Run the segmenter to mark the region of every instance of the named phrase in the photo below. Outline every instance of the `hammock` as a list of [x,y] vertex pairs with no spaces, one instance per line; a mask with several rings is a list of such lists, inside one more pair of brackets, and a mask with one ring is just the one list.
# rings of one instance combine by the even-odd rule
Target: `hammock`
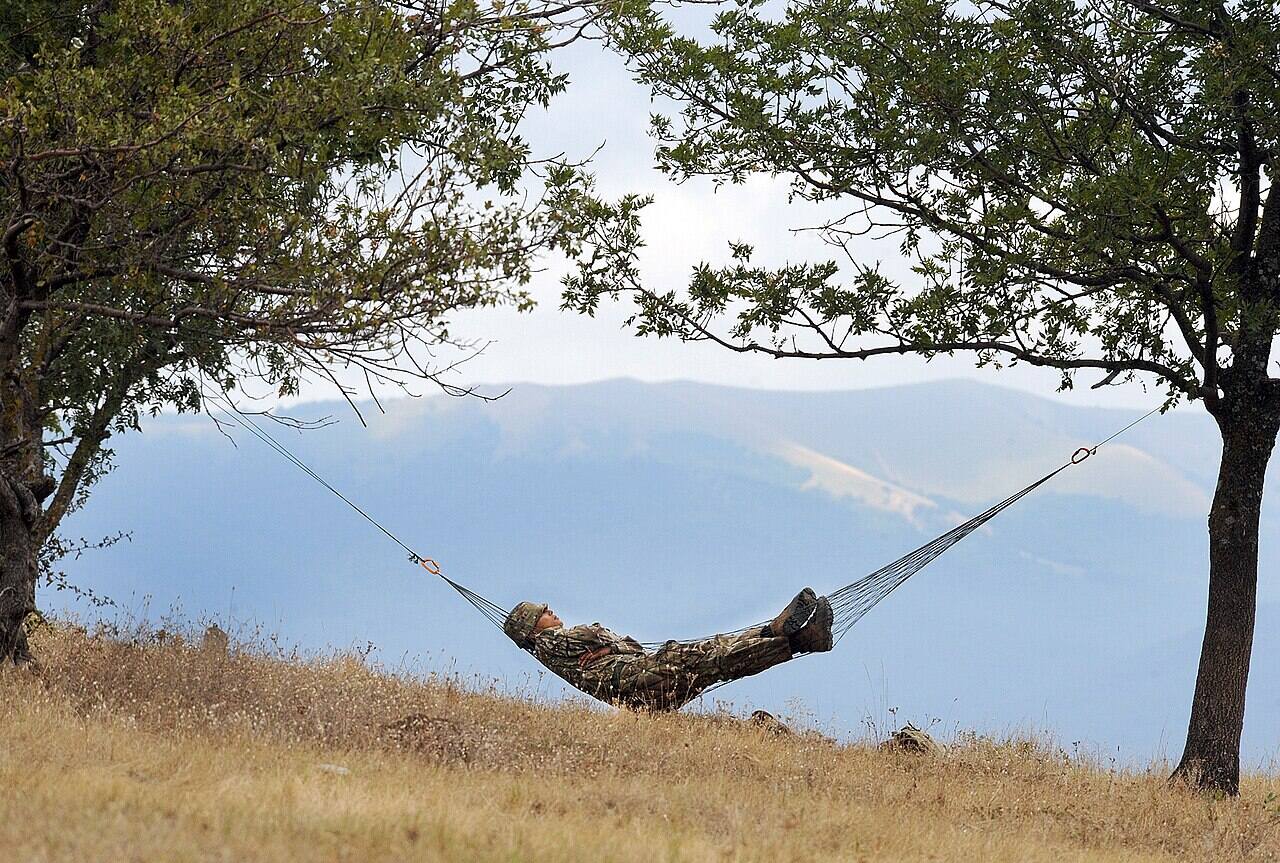
[[[1101,443],[1076,451],[1071,460],[986,510],[907,554],[854,581],[827,594],[833,610],[832,637],[836,643],[867,613],[911,577],[952,547],[1000,513],[1066,469],[1083,461],[1096,451]],[[443,575],[433,560],[419,557],[410,550],[411,559],[441,578],[500,630],[509,611]],[[741,629],[697,638],[675,640],[679,642],[691,643],[720,635],[732,636],[759,629],[769,621],[761,621]],[[654,649],[667,642],[640,642],[645,648]]]
[[[911,577],[990,520],[1067,469],[1095,454],[1099,448],[1161,410],[1158,406],[1092,446],[1078,448],[1068,461],[986,510],[907,554],[854,581],[827,594],[833,610],[832,635],[836,643],[868,612]],[[420,555],[312,469],[248,416],[241,412],[227,396],[206,394],[206,399],[230,419],[255,436],[335,495],[404,550],[411,561],[441,579],[501,631],[509,610],[448,577],[434,560]],[[717,635],[737,635],[762,626],[769,621],[761,621],[751,626]],[[643,645],[651,650],[667,642],[647,642]],[[690,643],[715,636],[705,636],[699,639],[676,640]]]

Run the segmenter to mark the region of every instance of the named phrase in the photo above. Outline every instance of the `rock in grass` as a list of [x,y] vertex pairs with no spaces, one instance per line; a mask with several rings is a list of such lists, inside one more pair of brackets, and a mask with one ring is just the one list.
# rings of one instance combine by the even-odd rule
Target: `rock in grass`
[[229,635],[215,623],[209,625],[203,633],[200,644],[200,650],[215,655],[227,655],[229,648]]
[[884,741],[880,746],[882,750],[924,755],[937,755],[942,753],[943,749],[929,734],[909,723],[890,736],[888,740]]
[[766,733],[779,736],[793,734],[792,729],[768,712],[763,710],[756,710],[750,715],[748,722],[758,727]]

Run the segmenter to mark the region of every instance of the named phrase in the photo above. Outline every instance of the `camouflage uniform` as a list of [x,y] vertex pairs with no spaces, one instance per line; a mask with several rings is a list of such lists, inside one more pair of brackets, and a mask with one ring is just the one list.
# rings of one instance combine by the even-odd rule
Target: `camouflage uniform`
[[793,654],[787,637],[763,635],[759,628],[737,635],[723,635],[695,642],[668,641],[652,653],[632,638],[619,636],[597,623],[569,628],[557,627],[544,630],[531,637],[531,650],[544,665],[579,690],[608,703],[640,709],[675,711],[715,684],[750,676],[790,659]]

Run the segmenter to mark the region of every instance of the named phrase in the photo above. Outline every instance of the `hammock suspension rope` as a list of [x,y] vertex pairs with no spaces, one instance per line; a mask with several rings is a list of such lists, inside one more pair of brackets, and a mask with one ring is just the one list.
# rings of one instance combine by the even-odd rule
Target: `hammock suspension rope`
[[[1077,465],[1096,453],[1098,449],[1163,409],[1161,405],[1149,411],[1095,444],[1077,449],[1068,461],[984,511],[896,560],[828,594],[834,617],[832,632],[837,643],[862,617],[908,579],[993,518],[1070,467]],[[410,561],[442,580],[500,630],[509,610],[495,603],[447,576],[435,560],[421,555],[325,479],[236,406],[226,394],[206,394],[206,400],[237,425],[249,432],[332,493],[406,552]],[[757,629],[767,621],[762,621],[731,633],[718,633],[731,635]],[[655,647],[665,642],[648,642],[645,647]]]

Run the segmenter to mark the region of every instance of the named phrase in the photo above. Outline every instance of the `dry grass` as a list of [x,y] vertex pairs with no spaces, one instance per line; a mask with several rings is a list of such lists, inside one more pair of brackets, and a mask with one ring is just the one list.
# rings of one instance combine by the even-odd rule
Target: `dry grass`
[[10,670],[0,673],[5,698],[0,717],[0,843],[7,861],[205,860],[636,860],[1014,860],[1280,860],[1280,780],[1250,776],[1240,800],[1212,801],[1167,786],[1162,774],[1106,772],[1028,743],[971,740],[931,758],[881,752],[869,745],[839,746],[813,733],[775,737],[742,723],[700,716],[645,716],[523,701],[467,691],[447,681],[415,681],[379,673],[356,658],[303,661],[267,657],[262,649],[204,649],[174,637],[93,635],[66,625],[38,637],[42,675]]

